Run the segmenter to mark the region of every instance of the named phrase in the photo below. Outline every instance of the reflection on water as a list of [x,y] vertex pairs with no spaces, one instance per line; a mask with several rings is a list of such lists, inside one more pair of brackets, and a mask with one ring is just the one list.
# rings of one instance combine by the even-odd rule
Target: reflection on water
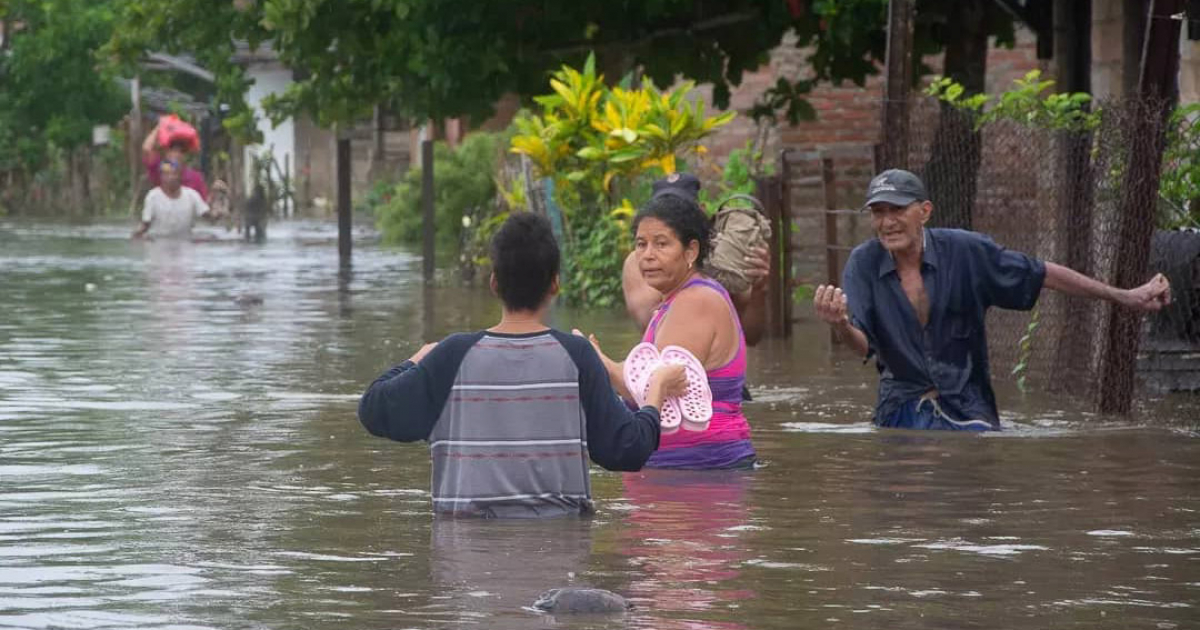
[[614,509],[626,509],[626,527],[621,533],[621,552],[630,556],[630,564],[639,570],[631,576],[628,589],[642,607],[645,627],[682,629],[700,627],[730,629],[747,628],[739,621],[722,621],[723,615],[712,615],[713,610],[735,610],[744,605],[753,605],[756,595],[753,590],[731,588],[747,558],[747,539],[755,528],[749,521],[747,497],[753,473],[738,471],[696,472],[692,471],[651,470],[623,475],[624,502],[615,504]]
[[455,626],[481,622],[488,627],[524,628],[555,625],[555,621],[529,609],[537,595],[551,587],[574,586],[577,578],[586,574],[592,548],[592,523],[585,519],[560,519],[520,522],[440,519],[432,524],[430,559],[431,573],[430,587],[437,593],[437,608]]
[[[499,312],[485,290],[421,286],[418,258],[360,242],[352,269],[339,271],[332,227],[283,223],[261,247],[223,238],[211,243],[130,243],[127,226],[0,225],[0,628],[281,628],[338,626],[360,628],[631,628],[966,627],[1189,628],[1200,615],[1200,457],[1194,397],[1148,401],[1135,421],[1113,422],[1056,401],[998,388],[1007,431],[984,437],[877,431],[867,422],[873,400],[873,368],[832,352],[820,326],[802,325],[795,338],[754,348],[750,356],[754,402],[747,404],[757,450],[769,466],[753,473],[593,473],[600,512],[591,520],[509,523],[434,521],[430,512],[428,451],[423,445],[399,445],[367,436],[353,417],[358,394],[380,371],[410,355],[423,341],[492,324]],[[629,596],[637,608],[617,620],[556,619],[525,609],[542,590],[565,585],[601,587]],[[557,326],[595,331],[610,351],[633,346],[638,333],[616,312],[554,312]]]

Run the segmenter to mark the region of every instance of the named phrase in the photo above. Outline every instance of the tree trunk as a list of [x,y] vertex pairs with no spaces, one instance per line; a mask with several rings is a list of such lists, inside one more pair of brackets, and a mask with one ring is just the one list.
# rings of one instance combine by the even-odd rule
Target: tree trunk
[[890,0],[889,9],[886,62],[886,78],[882,118],[882,167],[908,169],[909,156],[910,118],[909,98],[912,80],[912,56],[914,3],[910,0]]
[[1147,9],[1148,4],[1147,0],[1124,0],[1122,8],[1123,29],[1122,36],[1122,67],[1121,96],[1125,98],[1133,98],[1137,93],[1142,54],[1146,31]]
[[[930,157],[925,166],[924,179],[935,207],[930,226],[971,229],[976,187],[976,178],[981,159],[981,137],[975,126],[975,116],[943,102],[940,106],[939,122],[932,144]],[[953,4],[947,17],[946,30],[953,35],[947,39],[944,61],[944,75],[965,87],[964,97],[984,92],[987,66],[989,0],[963,0]]]
[[[1138,82],[1137,101],[1130,103],[1131,119],[1129,123],[1130,144],[1128,161],[1122,182],[1114,285],[1123,288],[1133,287],[1147,280],[1150,247],[1155,221],[1162,157],[1166,142],[1166,122],[1178,96],[1178,84],[1181,22],[1170,17],[1183,10],[1183,0],[1154,0],[1150,5],[1152,11],[1143,50]],[[1131,410],[1135,379],[1136,357],[1141,335],[1142,314],[1113,304],[1109,308],[1107,336],[1101,369],[1100,412],[1125,414]]]
[[[1055,139],[1057,194],[1055,201],[1058,242],[1053,252],[1067,266],[1088,276],[1094,273],[1091,251],[1094,206],[1090,152],[1092,137],[1091,132],[1058,132]],[[1053,6],[1054,52],[1057,87],[1061,93],[1090,92],[1091,42],[1091,0],[1059,0]],[[1084,299],[1064,297],[1062,321],[1066,323],[1057,341],[1053,374],[1064,375],[1061,379],[1050,379],[1051,386],[1064,391],[1086,391],[1094,380],[1089,377],[1090,370],[1080,370],[1079,366],[1090,364],[1092,357],[1091,350],[1096,323],[1090,306]]]

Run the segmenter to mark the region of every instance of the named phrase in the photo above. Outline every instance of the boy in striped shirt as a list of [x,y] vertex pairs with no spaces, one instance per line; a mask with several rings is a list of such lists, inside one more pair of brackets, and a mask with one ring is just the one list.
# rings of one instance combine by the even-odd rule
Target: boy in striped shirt
[[435,513],[459,516],[502,517],[539,517],[588,514],[594,510],[588,473],[588,458],[610,471],[637,471],[657,448],[659,439],[659,409],[665,397],[682,395],[687,385],[682,366],[663,366],[651,376],[647,405],[636,411],[628,410],[614,391],[597,353],[585,338],[549,328],[542,322],[558,288],[559,250],[547,219],[531,213],[514,213],[491,240],[492,289],[502,302],[502,318],[496,326],[480,332],[455,334],[420,349],[413,357],[391,369],[373,382],[360,401],[359,419],[371,434],[400,441],[428,440],[433,461],[432,495]]

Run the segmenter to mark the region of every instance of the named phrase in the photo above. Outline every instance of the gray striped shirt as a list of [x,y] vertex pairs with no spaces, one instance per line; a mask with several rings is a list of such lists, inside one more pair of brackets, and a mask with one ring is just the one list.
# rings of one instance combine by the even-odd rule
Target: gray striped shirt
[[657,447],[659,435],[658,410],[648,406],[634,413],[619,400],[595,351],[585,339],[554,330],[524,335],[510,335],[486,332],[459,334],[446,338],[417,365],[405,361],[372,383],[360,403],[359,418],[371,433],[401,441],[429,440],[433,462],[432,494],[435,512],[466,516],[503,517],[540,517],[593,512],[588,466],[588,457],[609,470],[638,470]]

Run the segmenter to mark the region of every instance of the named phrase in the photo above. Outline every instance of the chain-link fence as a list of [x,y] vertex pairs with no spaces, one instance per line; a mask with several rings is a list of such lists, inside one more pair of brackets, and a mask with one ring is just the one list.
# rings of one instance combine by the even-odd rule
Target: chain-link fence
[[[1111,410],[1123,409],[1134,391],[1140,339],[1142,377],[1157,389],[1185,388],[1192,371],[1200,388],[1200,366],[1186,355],[1200,353],[1200,301],[1197,294],[1200,277],[1200,234],[1154,233],[1160,146],[1164,122],[1156,105],[1132,101],[1098,103],[1101,124],[1092,132],[1052,131],[1002,119],[976,129],[972,115],[927,98],[912,103],[908,168],[925,179],[935,208],[930,226],[970,229],[990,235],[1001,245],[1068,266],[1114,286],[1132,287],[1147,281],[1155,270],[1169,274],[1176,305],[1150,319],[1104,303],[1045,290],[1033,314],[992,309],[987,321],[993,378],[1022,378],[1030,388],[1081,396]],[[800,282],[823,282],[827,272],[819,259],[832,254],[840,270],[850,246],[872,237],[867,215],[836,210],[837,230],[819,229],[828,211],[817,199],[816,186],[811,160],[799,160],[786,172],[797,230],[793,243],[795,275]],[[874,167],[863,169],[872,154],[870,147],[845,147],[825,152],[835,160],[837,198],[840,208],[857,208]]]

